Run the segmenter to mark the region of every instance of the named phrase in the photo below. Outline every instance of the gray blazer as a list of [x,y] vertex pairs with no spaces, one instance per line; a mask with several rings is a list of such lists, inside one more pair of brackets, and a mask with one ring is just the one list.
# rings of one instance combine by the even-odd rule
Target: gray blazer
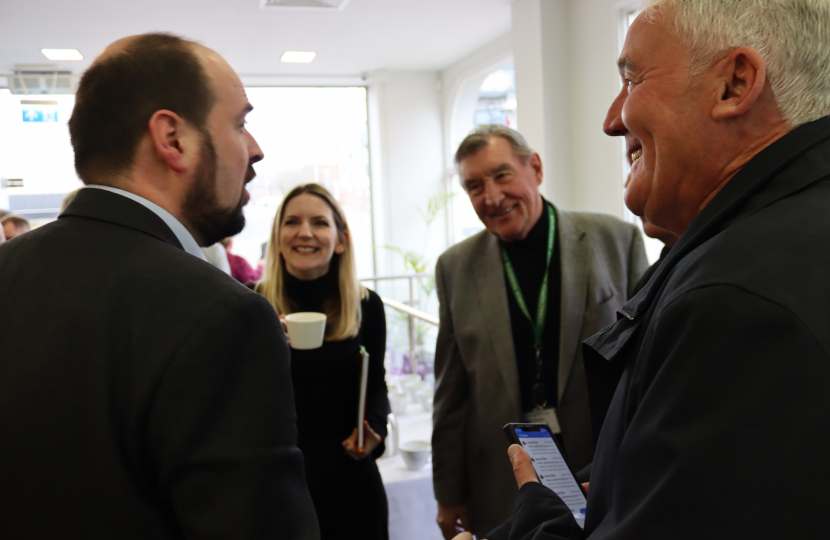
[[[497,238],[485,230],[449,248],[439,257],[436,268],[436,285],[440,308],[440,325],[436,347],[433,448],[433,479],[436,501],[445,504],[468,504],[474,532],[481,536],[512,515],[517,489],[506,451],[508,443],[501,429],[507,422],[522,422],[518,376],[509,313],[507,291]],[[558,210],[557,233],[561,255],[561,317],[557,412],[566,451],[575,470],[592,462],[593,442],[586,382],[579,343],[616,320],[616,312],[628,298],[636,282],[648,266],[642,238],[637,227],[607,215]]]

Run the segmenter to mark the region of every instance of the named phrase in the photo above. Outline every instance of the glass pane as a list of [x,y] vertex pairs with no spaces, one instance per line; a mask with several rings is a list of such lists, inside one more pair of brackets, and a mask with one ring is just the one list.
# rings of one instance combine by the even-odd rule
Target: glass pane
[[515,90],[515,74],[513,66],[508,67],[494,71],[487,76],[479,88],[479,98],[475,113],[475,125],[494,124],[505,125],[517,130],[516,113],[517,104]]
[[248,116],[248,129],[259,143],[266,158],[256,165],[257,176],[249,185],[251,200],[245,209],[247,225],[244,231],[234,238],[234,251],[255,265],[263,255],[263,247],[268,241],[277,207],[286,193],[299,184],[315,182],[327,188],[343,206],[351,230],[359,276],[374,275],[367,119],[366,89],[361,87],[343,88],[270,88],[253,87],[245,89],[254,109]]
[[[515,68],[511,65],[492,72],[484,80],[479,88],[477,105],[474,114],[474,125],[499,124],[518,129],[516,118],[517,102],[515,88]],[[451,180],[452,206],[452,238],[456,243],[478,232],[484,228],[474,211],[465,192],[460,185],[457,173]]]
[[13,95],[6,90],[0,92],[0,178],[22,179],[23,185],[19,187],[0,188],[0,208],[8,209],[25,216],[37,227],[55,219],[62,199],[65,194],[82,186],[74,171],[74,155],[70,140],[67,122],[71,115],[75,100],[75,95]]

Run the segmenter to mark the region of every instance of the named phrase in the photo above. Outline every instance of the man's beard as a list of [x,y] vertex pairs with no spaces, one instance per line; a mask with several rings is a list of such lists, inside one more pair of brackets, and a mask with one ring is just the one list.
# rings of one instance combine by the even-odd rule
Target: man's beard
[[[184,219],[189,223],[199,237],[196,241],[202,246],[210,246],[225,238],[234,236],[245,228],[245,217],[243,211],[244,186],[237,205],[230,209],[224,209],[218,204],[216,195],[217,171],[218,158],[212,140],[208,133],[203,133],[200,151],[200,158],[195,173],[194,182],[186,195],[182,210]],[[245,178],[245,185],[255,176],[253,166],[249,165]]]

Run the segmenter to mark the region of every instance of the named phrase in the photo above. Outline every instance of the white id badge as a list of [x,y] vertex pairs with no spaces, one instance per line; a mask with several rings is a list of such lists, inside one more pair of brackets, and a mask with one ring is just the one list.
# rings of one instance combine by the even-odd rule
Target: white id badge
[[536,410],[525,413],[524,420],[527,423],[547,423],[553,434],[557,434],[561,432],[561,430],[556,413],[556,408],[547,408],[540,410]]

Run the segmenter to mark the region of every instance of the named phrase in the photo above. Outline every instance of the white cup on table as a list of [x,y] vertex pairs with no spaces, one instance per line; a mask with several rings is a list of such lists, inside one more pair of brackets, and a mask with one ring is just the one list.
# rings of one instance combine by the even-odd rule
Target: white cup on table
[[427,464],[431,451],[431,446],[429,442],[416,440],[414,441],[408,441],[401,443],[399,449],[402,457],[408,469],[412,471],[419,471]]
[[300,312],[287,315],[282,321],[284,325],[292,349],[315,349],[322,346],[325,332],[326,315],[322,313],[312,312]]
[[388,392],[388,396],[393,414],[397,417],[399,417],[406,414],[406,409],[409,402],[407,394],[395,389],[393,389]]

